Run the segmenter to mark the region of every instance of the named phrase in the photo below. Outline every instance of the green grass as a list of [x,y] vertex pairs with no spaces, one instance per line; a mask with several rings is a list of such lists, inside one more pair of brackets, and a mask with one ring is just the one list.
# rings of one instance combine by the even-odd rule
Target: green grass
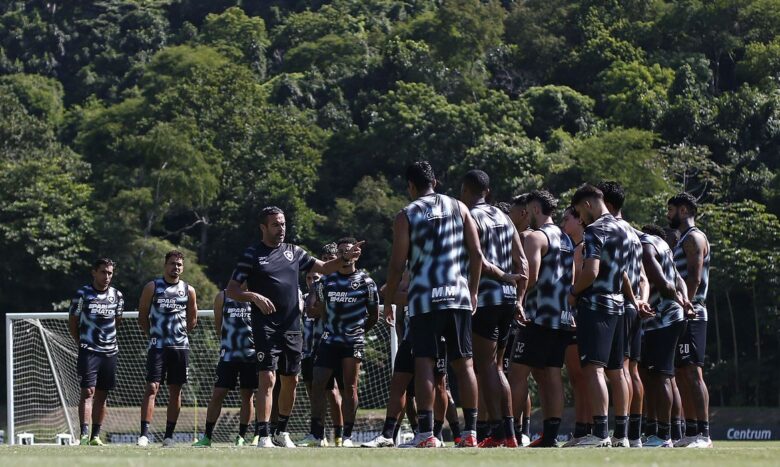
[[275,467],[312,467],[316,466],[359,467],[373,465],[407,467],[423,467],[467,465],[471,467],[494,467],[510,465],[538,465],[546,467],[565,465],[587,466],[624,465],[651,466],[655,465],[694,466],[718,466],[777,465],[780,458],[780,442],[716,442],[716,447],[710,450],[660,449],[629,450],[625,449],[592,450],[584,449],[554,449],[542,450],[522,449],[458,450],[454,449],[424,450],[406,449],[327,449],[261,450],[250,448],[237,449],[224,446],[207,449],[194,449],[187,446],[165,449],[157,445],[145,449],[131,446],[77,447],[34,446],[30,447],[0,447],[0,465],[17,467],[54,465],[62,467],[97,466],[101,467],[140,466],[191,467],[209,466],[232,467],[267,465]]

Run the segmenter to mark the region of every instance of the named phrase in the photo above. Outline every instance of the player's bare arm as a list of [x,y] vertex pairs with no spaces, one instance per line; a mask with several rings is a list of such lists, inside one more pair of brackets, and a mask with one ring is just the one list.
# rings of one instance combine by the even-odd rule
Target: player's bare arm
[[214,327],[216,331],[217,337],[221,336],[222,328],[223,311],[224,301],[224,294],[221,290],[215,298],[213,307],[214,317]]
[[342,267],[360,256],[362,252],[361,247],[366,241],[359,241],[353,245],[349,249],[345,250],[341,256],[325,262],[316,259],[310,271],[326,275],[332,274],[336,272]]
[[139,300],[139,326],[147,337],[149,336],[150,326],[149,315],[154,294],[155,288],[154,282],[153,281],[146,284]]
[[188,301],[186,313],[187,331],[192,332],[197,325],[197,310],[198,312],[196,294],[195,290],[192,286],[188,286]]
[[687,278],[685,279],[689,300],[693,300],[700,284],[703,268],[704,258],[706,254],[706,241],[702,235],[694,231],[687,236],[683,243],[683,250],[686,256],[687,268]]
[[257,306],[263,314],[271,314],[277,310],[271,300],[264,296],[255,292],[245,291],[241,288],[241,283],[231,278],[226,289],[226,296],[233,300],[241,302],[250,302]]
[[[387,282],[385,292],[386,297],[395,297],[397,291],[403,275],[405,263],[409,252],[409,223],[405,213],[401,211],[396,215],[393,225],[393,240],[391,253],[388,268]],[[388,305],[385,309],[385,320],[389,322],[394,322],[393,308]]]
[[472,302],[472,312],[476,312],[477,304],[477,298],[482,266],[484,259],[481,249],[476,224],[468,209],[462,202],[458,202],[464,222],[464,229],[465,245],[467,249],[469,257],[469,289]]
[[667,281],[663,273],[662,267],[658,261],[656,255],[656,251],[655,247],[649,244],[643,244],[643,264],[649,283],[660,293],[662,297],[672,299],[676,298],[677,290],[676,285]]

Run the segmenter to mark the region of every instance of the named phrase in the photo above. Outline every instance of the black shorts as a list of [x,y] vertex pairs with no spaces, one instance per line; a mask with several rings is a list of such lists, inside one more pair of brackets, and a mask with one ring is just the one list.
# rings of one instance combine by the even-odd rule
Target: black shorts
[[85,349],[79,349],[77,363],[77,371],[80,381],[80,388],[94,388],[105,391],[115,389],[116,381],[117,354],[109,355]]
[[255,315],[253,312],[253,333],[256,351],[257,365],[257,371],[273,371],[285,376],[292,376],[299,374],[301,366],[303,340],[301,331],[286,331],[278,330],[262,325],[256,325]]
[[561,330],[547,328],[530,322],[525,326],[520,328],[512,350],[512,362],[534,368],[546,368],[551,367],[562,368],[565,358],[565,347]]
[[451,361],[472,357],[472,340],[471,311],[462,309],[443,309],[411,317],[410,322],[410,332],[413,350],[415,358],[428,358],[437,359],[442,357],[441,344],[441,339],[444,338],[447,358]]
[[675,363],[675,367],[680,368],[689,365],[704,366],[705,355],[707,335],[707,321],[697,320],[688,320],[687,325],[678,342]]
[[170,385],[182,385],[186,383],[188,378],[189,349],[163,348],[152,348],[148,350],[147,359],[147,370],[146,381],[152,383],[152,382],[161,383],[165,382]]
[[637,361],[641,360],[641,339],[642,333],[641,320],[637,310],[632,306],[628,305],[624,307],[625,312],[624,317],[624,356],[630,360]]
[[240,389],[257,389],[258,385],[258,379],[255,361],[224,361],[220,360],[217,365],[216,370],[215,388],[235,389],[238,382]]
[[623,340],[624,328],[622,315],[611,314],[604,311],[587,308],[578,310],[577,319],[577,339],[581,365],[591,364],[603,367],[609,370],[615,370],[623,368],[624,354],[625,350]]
[[678,321],[666,327],[647,331],[644,332],[644,342],[641,362],[641,366],[649,371],[654,371],[671,376],[675,376],[675,357],[677,350],[678,341],[684,332],[686,327],[686,321]]
[[354,358],[361,362],[363,361],[365,355],[364,350],[364,344],[349,344],[321,343],[318,347],[314,363],[314,367],[320,367],[329,368],[334,370],[342,367],[342,360],[349,358]]
[[498,346],[502,347],[506,346],[509,335],[510,326],[514,317],[514,305],[498,305],[479,307],[476,312],[472,317],[472,329],[473,333],[485,339],[498,342]]
[[[415,374],[415,369],[414,354],[412,348],[412,344],[410,339],[405,339],[399,344],[394,361],[393,372],[397,372]],[[447,363],[445,345],[443,341],[440,341],[439,348],[439,356],[436,358],[435,373],[439,375],[446,375],[447,371]]]
[[577,338],[577,334],[576,329],[566,329],[561,331],[561,337],[564,348],[566,348],[572,345],[578,345]]

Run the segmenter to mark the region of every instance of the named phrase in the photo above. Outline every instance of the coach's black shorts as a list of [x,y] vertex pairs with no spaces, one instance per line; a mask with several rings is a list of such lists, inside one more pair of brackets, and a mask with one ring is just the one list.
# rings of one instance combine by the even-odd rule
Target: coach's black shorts
[[152,382],[161,383],[165,382],[170,385],[182,385],[186,383],[188,378],[189,349],[167,348],[152,348],[148,350],[146,366],[147,370],[146,382]]
[[[394,362],[393,373],[397,372],[415,374],[415,363],[411,340],[409,339],[403,339],[399,345],[396,354]],[[444,341],[440,340],[439,349],[439,355],[436,359],[435,369],[435,373],[441,375],[446,375],[447,371],[447,364],[446,351]]]
[[631,305],[627,304],[624,308],[625,311],[624,316],[624,356],[630,360],[637,361],[641,360],[641,337],[642,333],[641,320],[637,310]]
[[705,355],[707,334],[707,321],[697,320],[688,320],[687,325],[678,342],[675,363],[675,367],[680,368],[689,365],[704,366]]
[[485,339],[497,342],[500,347],[506,346],[509,335],[510,326],[514,317],[515,306],[511,304],[509,305],[498,305],[479,307],[476,312],[472,317],[472,329],[473,333]]
[[446,345],[446,356],[451,361],[472,357],[472,340],[471,311],[460,309],[443,309],[415,316],[410,319],[410,332],[413,351],[415,358],[428,358],[437,359],[443,356],[440,347],[440,341],[443,337]]
[[332,369],[341,368],[343,359],[354,358],[362,362],[365,356],[363,344],[347,344],[327,343],[323,342],[318,347],[314,367],[323,367]]
[[624,329],[623,315],[611,314],[601,310],[594,310],[588,307],[578,310],[577,319],[577,339],[581,365],[591,364],[603,367],[609,370],[615,370],[623,368],[624,354],[625,350],[623,340]]
[[250,389],[255,390],[258,386],[258,378],[256,368],[256,363],[253,361],[226,361],[220,360],[217,365],[216,370],[215,388],[235,389],[238,381],[240,389]]
[[642,352],[641,366],[649,371],[659,372],[671,376],[675,376],[675,358],[679,339],[684,333],[686,326],[685,320],[673,323],[667,327],[645,331],[644,334],[644,343],[642,348]]
[[253,312],[253,333],[256,351],[257,365],[257,371],[275,371],[284,376],[297,376],[300,372],[302,356],[303,339],[301,331],[288,331],[278,330],[258,323]]
[[577,334],[576,329],[561,329],[561,338],[564,349],[572,345],[578,345],[577,338]]
[[547,328],[533,323],[529,323],[521,328],[514,343],[514,348],[512,352],[512,362],[534,368],[545,368],[549,367],[562,368],[565,358],[565,347],[561,330]]
[[114,389],[116,384],[117,354],[109,355],[85,349],[79,349],[77,363],[77,371],[80,381],[80,388],[93,388],[106,391]]

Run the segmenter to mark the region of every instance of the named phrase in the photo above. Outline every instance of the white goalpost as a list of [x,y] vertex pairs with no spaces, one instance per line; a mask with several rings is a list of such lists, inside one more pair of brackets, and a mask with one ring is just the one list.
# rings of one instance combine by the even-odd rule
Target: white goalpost
[[[68,332],[68,312],[49,312],[45,313],[13,313],[6,316],[7,443],[14,444],[20,434],[33,434],[36,443],[54,443],[58,434],[67,433],[76,441],[79,433],[78,407],[80,391],[76,368],[78,349]],[[135,443],[140,430],[140,403],[144,392],[147,339],[138,325],[138,312],[125,312],[117,333],[119,348],[116,388],[109,393],[107,414],[102,427],[105,440],[112,443]],[[196,439],[204,430],[206,409],[213,387],[220,346],[219,335],[214,331],[213,310],[200,310],[198,314],[198,326],[190,335],[190,357],[189,380],[182,390],[182,408],[176,430],[176,441],[187,442]],[[359,405],[353,439],[357,442],[369,439],[381,430],[386,408],[393,361],[398,345],[395,330],[385,325],[381,319],[367,335],[365,354],[359,381]],[[214,441],[230,442],[238,431],[240,399],[237,391],[231,391],[224,402],[222,412],[214,432]],[[294,408],[288,428],[294,438],[301,438],[308,432],[310,408],[309,398],[303,382],[299,381]],[[167,391],[163,385],[158,393],[155,414],[150,429],[150,441],[161,441],[166,419]]]

